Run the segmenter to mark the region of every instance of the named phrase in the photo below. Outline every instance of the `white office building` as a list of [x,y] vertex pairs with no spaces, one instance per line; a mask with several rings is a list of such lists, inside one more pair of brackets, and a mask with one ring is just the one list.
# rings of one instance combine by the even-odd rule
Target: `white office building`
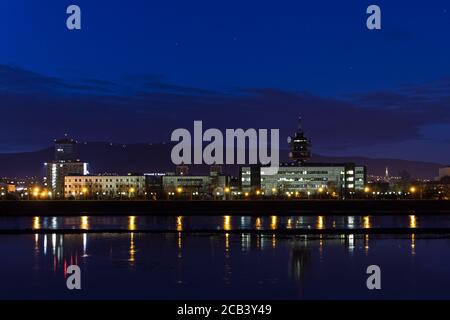
[[351,194],[357,192],[363,191],[366,181],[366,168],[363,166],[356,166],[350,163],[346,164],[315,164],[299,165],[295,163],[282,164],[276,174],[269,174],[264,166],[247,166],[241,167],[240,175],[241,183],[241,188],[243,192],[258,192],[267,196],[277,195],[302,194],[311,195],[319,193],[326,193],[340,195]]

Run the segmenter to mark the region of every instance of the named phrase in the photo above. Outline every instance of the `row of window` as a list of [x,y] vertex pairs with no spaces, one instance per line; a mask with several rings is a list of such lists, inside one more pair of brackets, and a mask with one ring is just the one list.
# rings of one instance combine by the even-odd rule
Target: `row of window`
[[[140,179],[139,178],[135,179],[113,179],[94,179],[85,179],[80,178],[78,179],[74,179],[74,182],[81,182],[85,183],[89,182],[101,182],[99,183],[106,182],[111,182],[115,181],[116,182],[139,182]],[[72,179],[68,179],[67,178],[68,182],[72,182]]]
[[266,178],[268,179],[262,178],[261,177],[261,182],[265,182],[266,181],[270,182],[274,181],[283,182],[305,181],[307,182],[310,181],[327,181],[331,180],[332,181],[337,181],[334,179],[329,179],[326,177],[317,177],[313,178],[300,178],[296,179],[292,178],[284,178],[272,179]]
[[[135,185],[131,185],[127,184],[129,185],[92,185],[88,187],[95,189],[110,188],[123,188],[140,187]],[[70,188],[78,189],[82,189],[88,186],[84,185],[65,185],[65,189],[66,188],[72,189]]]

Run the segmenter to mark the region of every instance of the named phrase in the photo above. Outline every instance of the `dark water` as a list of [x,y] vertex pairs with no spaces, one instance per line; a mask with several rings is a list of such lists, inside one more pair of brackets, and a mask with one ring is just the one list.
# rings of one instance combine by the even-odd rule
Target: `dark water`
[[[412,230],[417,227],[450,226],[450,217],[394,216],[377,218],[368,216],[342,217],[224,217],[95,217],[0,218],[0,229],[29,229],[52,228],[56,231],[46,234],[22,234],[12,235],[0,234],[0,299],[44,299],[48,298],[65,299],[81,298],[120,299],[404,299],[411,298],[450,299],[450,235],[363,235],[312,235],[254,234],[247,231],[259,228],[267,230],[285,228],[359,228],[404,227]],[[69,264],[78,264],[82,271],[82,291],[69,291],[66,286],[65,271]],[[380,265],[382,290],[369,291],[366,286],[366,267],[373,264]],[[168,233],[163,230],[187,231],[201,229],[243,230],[238,233]],[[135,230],[123,233],[88,233],[92,229],[109,229]],[[59,234],[57,229],[87,229],[84,234]],[[140,229],[162,230],[162,233],[141,233]]]
[[316,229],[333,229],[408,228],[441,228],[450,227],[450,216],[435,216],[431,215],[423,216],[408,215],[398,216],[372,216],[368,215],[354,216],[269,216],[261,217],[239,216],[194,216],[190,217],[174,216],[124,216],[114,217],[108,216],[60,217],[0,217],[0,230],[43,229],[59,230],[64,229],[111,230],[158,230],[165,231],[188,230],[192,231],[199,230],[263,230]]

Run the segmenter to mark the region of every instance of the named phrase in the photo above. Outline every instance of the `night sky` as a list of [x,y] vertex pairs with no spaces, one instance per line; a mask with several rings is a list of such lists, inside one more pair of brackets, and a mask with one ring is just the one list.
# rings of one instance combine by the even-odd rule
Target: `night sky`
[[[296,128],[298,115],[303,116],[305,130],[312,140],[314,152],[326,155],[350,155],[399,158],[450,163],[450,2],[446,0],[415,1],[362,1],[204,0],[126,0],[1,0],[0,5],[0,152],[30,151],[49,146],[52,140],[66,133],[82,141],[102,141],[128,143],[169,141],[172,130],[181,127],[192,129],[193,120],[203,120],[204,127],[231,128],[280,128],[283,141]],[[82,30],[70,32],[66,27],[66,7],[71,4],[80,5],[82,13]],[[382,12],[382,30],[369,31],[366,27],[366,7],[371,4],[380,5]]]

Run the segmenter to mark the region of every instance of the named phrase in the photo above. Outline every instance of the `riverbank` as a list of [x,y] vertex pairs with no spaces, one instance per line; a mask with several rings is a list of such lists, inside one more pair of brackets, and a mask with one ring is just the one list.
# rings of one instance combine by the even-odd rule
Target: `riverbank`
[[450,201],[442,200],[244,200],[222,201],[164,201],[142,201],[125,200],[121,201],[85,200],[72,201],[42,200],[40,201],[0,201],[0,216],[51,216],[58,215],[62,216],[73,215],[173,215],[193,216],[198,215],[246,215],[255,216],[274,215],[283,216],[296,214],[307,215],[383,215],[394,214],[398,215],[421,214],[431,214],[435,215],[450,214]]

